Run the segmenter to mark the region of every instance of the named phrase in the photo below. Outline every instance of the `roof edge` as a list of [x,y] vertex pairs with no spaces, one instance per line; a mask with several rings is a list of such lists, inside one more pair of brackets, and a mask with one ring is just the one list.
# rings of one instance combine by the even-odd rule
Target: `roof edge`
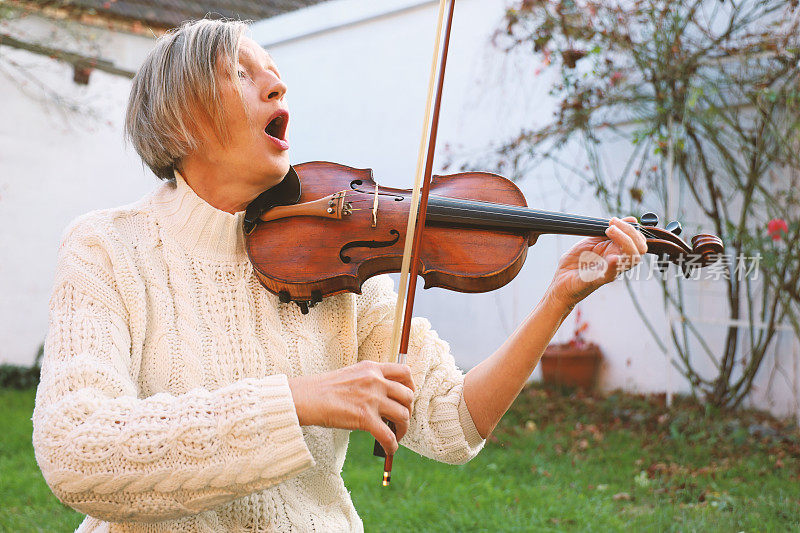
[[250,30],[253,39],[265,48],[275,46],[354,25],[439,3],[438,0],[382,0],[378,3],[374,0],[332,0],[252,23]]
[[51,5],[42,5],[30,0],[6,0],[7,5],[12,8],[22,10],[31,15],[35,15],[56,20],[66,20],[77,23],[113,31],[120,31],[137,35],[157,37],[169,30],[171,26],[150,21],[144,21],[140,19],[126,17],[106,12],[69,4]]

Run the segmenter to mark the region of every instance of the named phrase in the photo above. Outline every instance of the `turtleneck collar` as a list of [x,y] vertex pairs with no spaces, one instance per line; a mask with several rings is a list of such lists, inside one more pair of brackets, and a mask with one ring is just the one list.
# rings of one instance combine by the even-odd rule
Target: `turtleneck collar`
[[168,182],[156,191],[153,197],[153,203],[159,222],[163,229],[177,240],[191,254],[198,257],[215,260],[241,260],[246,258],[242,226],[245,210],[233,214],[217,209],[198,196],[176,169],[174,182]]

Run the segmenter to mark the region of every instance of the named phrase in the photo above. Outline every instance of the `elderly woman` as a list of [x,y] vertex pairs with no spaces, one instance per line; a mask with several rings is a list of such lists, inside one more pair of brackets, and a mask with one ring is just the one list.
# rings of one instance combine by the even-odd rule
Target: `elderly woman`
[[[646,248],[644,238],[627,223],[613,218],[604,238],[584,238],[562,257],[546,294],[513,335],[496,352],[463,376],[448,349],[424,319],[414,319],[408,365],[392,364],[388,346],[394,297],[391,279],[381,275],[366,282],[361,296],[346,294],[328,298],[307,315],[260,287],[243,247],[243,210],[259,193],[280,182],[289,170],[286,87],[271,57],[245,34],[245,24],[201,19],[162,36],[134,79],[127,114],[127,134],[143,160],[164,183],[138,202],[81,216],[64,233],[50,306],[50,326],[33,419],[35,456],[48,484],[62,502],[88,515],[78,531],[350,531],[363,529],[341,477],[350,430],[367,430],[391,453],[401,444],[436,460],[460,464],[472,458],[521,389],[557,328],[577,302],[617,275],[619,265],[635,265]],[[578,276],[578,256],[589,249],[605,257],[611,267],[604,277],[588,282]],[[381,418],[396,422],[396,438]]]

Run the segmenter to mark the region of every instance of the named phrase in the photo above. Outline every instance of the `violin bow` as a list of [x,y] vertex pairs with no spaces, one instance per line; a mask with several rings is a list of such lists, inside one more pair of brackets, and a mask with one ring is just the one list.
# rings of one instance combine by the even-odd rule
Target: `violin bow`
[[[417,164],[415,184],[413,189],[400,276],[392,336],[391,353],[397,354],[397,363],[405,364],[408,350],[415,292],[419,267],[419,256],[425,224],[417,222],[426,219],[428,201],[437,136],[446,65],[455,4],[455,0],[440,0],[433,56],[430,73],[426,106]],[[383,453],[380,445],[376,442],[375,453],[385,457],[382,485],[386,486],[390,485],[393,454]],[[394,425],[389,422],[390,426],[394,432]],[[412,240],[407,237],[413,235]]]

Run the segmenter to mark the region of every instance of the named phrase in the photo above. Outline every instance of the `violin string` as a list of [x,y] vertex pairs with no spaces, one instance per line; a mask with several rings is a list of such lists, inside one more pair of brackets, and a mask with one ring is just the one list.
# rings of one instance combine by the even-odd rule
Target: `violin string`
[[507,205],[473,200],[466,200],[452,199],[444,197],[436,197],[436,200],[443,204],[450,206],[459,206],[472,207],[478,211],[482,208],[491,208],[509,211],[518,211],[536,214],[557,216],[566,219],[572,219],[582,221],[589,221],[606,224],[609,221],[600,218],[581,215],[576,215],[539,210],[528,207]]
[[[567,224],[569,229],[593,230],[603,233],[609,224],[609,221],[603,221],[597,218],[597,222],[579,217],[567,215],[553,214],[549,213],[546,215],[531,209],[532,213],[517,214],[519,213],[502,213],[503,216],[513,219],[558,224],[558,223]],[[632,225],[647,237],[656,238],[654,234],[637,223]],[[464,211],[473,216],[468,218],[477,219],[474,215],[473,211],[455,206],[447,206],[447,211]]]
[[[610,221],[606,219],[561,213],[542,211],[519,206],[506,206],[499,204],[493,204],[488,202],[468,201],[463,201],[462,204],[474,204],[493,207],[499,207],[501,211],[505,208],[506,212],[501,214],[505,216],[528,219],[533,215],[537,219],[546,222],[563,222],[583,224],[583,228],[590,229],[604,229],[609,226]],[[635,228],[644,234],[652,238],[658,237],[646,228],[638,223],[631,223]],[[441,204],[446,204],[449,209],[463,210],[465,209],[450,202],[445,201]],[[518,214],[510,210],[518,210]],[[437,201],[444,198],[436,197]]]
[[[564,220],[587,221],[594,222],[600,224],[607,225],[609,221],[600,218],[543,211],[521,206],[514,206],[474,200],[465,200],[431,195],[431,199],[435,202],[446,207],[464,209],[471,206],[475,212],[481,212],[481,208],[492,208],[500,210],[525,210],[529,214],[553,215],[563,218]],[[354,200],[350,202],[355,202],[360,201],[372,203],[373,198]],[[372,193],[363,193],[372,196]]]
[[[481,207],[485,207],[503,210],[524,210],[532,214],[550,215],[559,217],[565,220],[588,221],[608,225],[608,220],[599,218],[580,215],[575,215],[537,210],[532,208],[520,206],[514,206],[474,200],[468,200],[444,197],[435,195],[431,195],[431,199],[449,208],[464,208],[461,206],[470,206],[479,212]],[[356,190],[356,192],[366,195],[373,196],[374,193],[369,193]],[[372,198],[368,199],[363,199],[363,201],[373,202]]]
[[[505,213],[502,215],[511,218],[522,219],[526,221],[531,221],[556,224],[567,224],[567,230],[577,229],[578,230],[593,230],[599,233],[604,233],[606,228],[610,226],[608,222],[595,222],[582,220],[577,217],[560,217],[542,216],[541,213],[531,213],[533,216],[527,214],[523,215],[511,213]],[[633,223],[632,226],[648,238],[657,238],[659,237],[651,232],[651,231],[637,223]],[[350,211],[370,211],[373,209],[365,208],[355,208]],[[472,220],[480,221],[480,217],[467,217]],[[452,210],[458,210],[458,208],[449,208]],[[473,216],[475,213],[468,211]]]
[[[609,225],[609,220],[596,219],[592,217],[582,217],[564,214],[531,210],[516,213],[507,211],[500,214],[506,217],[527,220],[532,220],[547,223],[559,223],[568,224],[570,228],[593,230],[600,230],[604,231]],[[632,223],[637,230],[650,237],[655,237],[652,233],[637,223]],[[463,210],[463,209],[453,206],[447,206],[451,210]]]
[[[480,208],[493,208],[503,212],[504,215],[508,214],[514,216],[513,210],[522,211],[522,213],[515,216],[526,218],[532,215],[537,215],[541,216],[540,220],[547,221],[553,221],[558,220],[569,222],[593,223],[605,227],[609,225],[609,220],[595,217],[543,211],[521,206],[513,206],[473,200],[465,200],[436,196],[432,196],[432,199],[441,206],[451,209],[458,209],[463,210],[467,207],[474,207],[475,212],[480,213]],[[370,198],[369,203],[373,202]],[[554,217],[549,219],[546,217]]]
[[[476,216],[482,214],[481,209],[469,209],[469,207],[485,208],[490,207],[498,210],[502,216],[514,219],[556,224],[560,223],[568,225],[568,229],[592,230],[603,232],[609,226],[610,220],[600,218],[543,211],[520,206],[509,206],[487,202],[452,199],[437,196],[433,198],[437,203],[431,207],[438,207],[453,211],[460,211],[468,213],[473,220],[480,220]],[[637,230],[647,237],[652,238],[659,238],[652,231],[638,223],[631,223]],[[374,200],[370,198],[348,200],[351,205],[372,204]],[[372,210],[365,208],[356,208],[351,211],[366,210]]]

